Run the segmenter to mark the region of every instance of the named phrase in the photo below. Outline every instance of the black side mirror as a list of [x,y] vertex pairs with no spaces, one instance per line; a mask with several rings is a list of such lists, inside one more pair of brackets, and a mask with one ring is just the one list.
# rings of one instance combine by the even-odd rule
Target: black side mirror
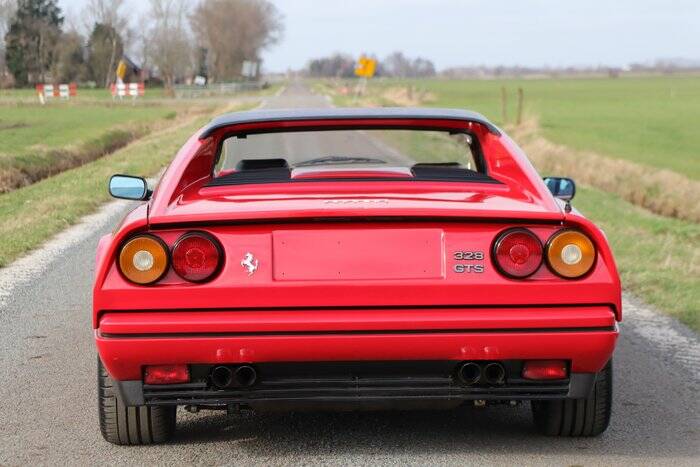
[[144,178],[140,177],[125,175],[114,175],[110,178],[109,185],[109,192],[112,197],[131,200],[145,200],[149,199],[152,192],[148,189],[146,180]]
[[569,202],[574,198],[576,191],[576,187],[575,183],[572,179],[564,177],[545,177],[543,180],[553,196],[562,200]]

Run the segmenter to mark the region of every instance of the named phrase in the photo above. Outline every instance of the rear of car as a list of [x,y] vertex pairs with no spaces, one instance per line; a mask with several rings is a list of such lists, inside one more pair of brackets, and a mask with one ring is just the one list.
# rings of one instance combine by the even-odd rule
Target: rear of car
[[239,114],[215,121],[187,143],[165,175],[151,201],[132,212],[114,234],[101,239],[94,302],[94,320],[102,391],[101,418],[104,437],[118,444],[134,444],[163,441],[173,432],[176,406],[239,410],[366,409],[402,407],[448,408],[467,403],[482,405],[531,401],[536,424],[547,434],[594,435],[604,431],[610,417],[612,357],[621,316],[620,287],[614,261],[601,230],[554,199],[515,146],[496,128],[475,114],[440,111],[382,109],[377,111],[310,111],[287,114],[271,112]]

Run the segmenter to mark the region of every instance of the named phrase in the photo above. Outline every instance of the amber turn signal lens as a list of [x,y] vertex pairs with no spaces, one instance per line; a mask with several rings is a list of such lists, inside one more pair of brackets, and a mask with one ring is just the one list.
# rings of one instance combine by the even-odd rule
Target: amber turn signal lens
[[591,240],[584,234],[575,230],[563,230],[554,234],[547,243],[547,264],[554,273],[566,278],[576,278],[585,275],[592,267],[594,263],[596,253],[595,248]]
[[161,278],[167,270],[169,261],[167,248],[161,240],[155,237],[147,235],[143,235],[131,239],[123,246],[119,255],[119,267],[124,276],[129,280],[135,283],[143,285],[155,282]]

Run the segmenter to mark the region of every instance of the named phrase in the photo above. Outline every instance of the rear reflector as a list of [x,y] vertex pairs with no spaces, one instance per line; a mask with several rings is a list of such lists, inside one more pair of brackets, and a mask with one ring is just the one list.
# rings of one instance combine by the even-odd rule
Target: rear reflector
[[158,385],[167,384],[186,383],[190,381],[190,377],[189,370],[187,365],[154,365],[150,366],[146,366],[144,380],[145,384],[149,384]]
[[524,379],[537,380],[552,380],[565,379],[567,376],[567,368],[566,361],[562,360],[541,360],[537,361],[526,361],[523,370],[522,375]]

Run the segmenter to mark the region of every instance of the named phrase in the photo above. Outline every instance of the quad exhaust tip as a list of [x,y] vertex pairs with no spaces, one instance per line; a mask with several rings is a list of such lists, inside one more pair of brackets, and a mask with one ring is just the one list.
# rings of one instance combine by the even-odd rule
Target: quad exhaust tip
[[241,365],[233,369],[227,366],[217,366],[213,368],[210,375],[212,384],[219,389],[225,389],[233,387],[252,387],[257,381],[257,371],[252,366],[246,365]]
[[241,387],[249,387],[254,385],[257,380],[257,373],[255,369],[251,366],[247,365],[243,365],[236,368],[233,374],[233,380],[236,386]]
[[225,366],[217,366],[212,370],[211,375],[211,379],[214,386],[220,389],[229,388],[233,380],[233,374],[230,368]]
[[506,374],[504,366],[500,363],[496,362],[481,364],[474,362],[464,362],[458,369],[456,374],[459,381],[466,386],[471,386],[480,383],[484,383],[490,385],[500,385],[504,383]]
[[459,369],[457,374],[460,381],[464,384],[468,386],[475,384],[479,382],[481,378],[481,368],[478,364],[471,362],[467,362],[462,365]]
[[502,364],[498,363],[488,363],[484,368],[483,374],[485,382],[489,384],[494,385],[503,384],[505,379],[505,370]]

